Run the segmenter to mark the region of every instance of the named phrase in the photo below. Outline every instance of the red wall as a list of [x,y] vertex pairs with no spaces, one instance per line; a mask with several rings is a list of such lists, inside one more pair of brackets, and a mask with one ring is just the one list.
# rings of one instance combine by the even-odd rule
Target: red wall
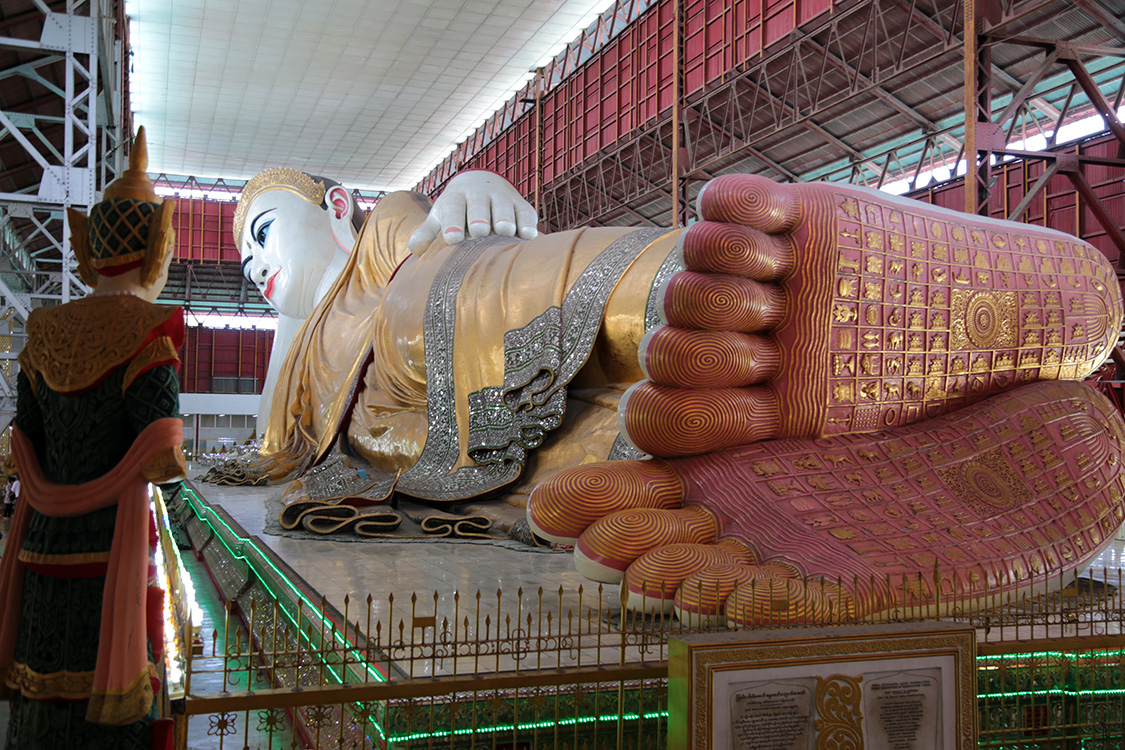
[[273,331],[265,331],[188,327],[184,348],[180,353],[181,358],[180,389],[186,393],[205,393],[216,392],[212,379],[218,377],[253,379],[252,389],[248,380],[244,382],[241,393],[260,393],[265,377],[274,335]]
[[[181,391],[187,393],[217,392],[212,378],[242,378],[237,392],[260,392],[263,385],[273,339],[273,331],[261,331],[188,327],[184,348],[181,352]],[[220,262],[238,264],[240,259],[232,237],[235,203],[202,199],[176,198],[176,209],[173,220],[176,237],[174,256],[176,262],[215,264]],[[256,386],[249,390],[251,378]]]
[[173,219],[176,236],[174,255],[175,261],[208,262],[231,261],[238,263],[240,258],[232,236],[234,215],[236,206],[235,202],[224,202],[201,199],[175,198],[176,208]]
[[[672,105],[673,47],[673,13],[671,0],[656,4],[603,48],[571,76],[542,97],[543,124],[544,184],[565,173],[588,157],[649,122]],[[786,38],[789,32],[831,9],[833,0],[684,0],[684,95],[686,99],[763,51],[766,47]],[[491,169],[507,177],[527,196],[534,191],[534,114],[531,110],[462,167]]]
[[[1070,180],[1064,174],[1056,174],[1035,198],[1020,220],[1027,223],[1054,228],[1077,236],[1091,243],[1112,260],[1117,260],[1118,251],[1088,207],[1078,210],[1081,199]],[[1046,167],[1046,162],[1041,161],[1018,161],[997,166],[998,173],[989,204],[989,215],[1005,219],[1035,183]],[[1120,168],[1092,165],[1086,165],[1083,172],[1118,227],[1125,226],[1125,189]],[[962,179],[911,193],[910,197],[960,211],[964,210],[964,185]],[[1111,135],[1085,142],[1065,150],[1087,155],[1116,158],[1118,143]]]

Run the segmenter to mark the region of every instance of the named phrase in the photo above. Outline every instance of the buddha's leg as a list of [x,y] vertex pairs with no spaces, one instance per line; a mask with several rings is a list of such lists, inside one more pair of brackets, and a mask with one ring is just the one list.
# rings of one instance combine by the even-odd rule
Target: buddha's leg
[[[962,605],[987,593],[1042,586],[1093,557],[1125,518],[1123,511],[1125,423],[1109,401],[1084,383],[1035,383],[928,422],[874,434],[770,441],[689,458],[612,463],[566,470],[543,484],[531,499],[530,516],[535,519],[540,501],[550,516],[555,498],[569,498],[572,513],[603,515],[579,535],[575,563],[586,576],[606,582],[622,581],[625,606],[644,610],[678,608],[682,616],[719,616],[740,624],[798,621],[844,614],[861,616],[890,608],[955,602]],[[941,580],[939,595],[934,597],[934,574]]]
[[1122,314],[1120,296],[1111,266],[1096,249],[1072,237],[1026,225],[974,217],[860,188],[825,184],[781,185],[761,177],[734,175],[712,180],[699,197],[701,221],[685,231],[680,242],[687,270],[673,277],[663,294],[665,326],[649,333],[640,344],[640,362],[648,379],[631,388],[621,408],[621,430],[639,449],[656,456],[692,455],[766,439],[871,432],[938,416],[1027,381],[1081,377],[1104,359],[1116,339]]

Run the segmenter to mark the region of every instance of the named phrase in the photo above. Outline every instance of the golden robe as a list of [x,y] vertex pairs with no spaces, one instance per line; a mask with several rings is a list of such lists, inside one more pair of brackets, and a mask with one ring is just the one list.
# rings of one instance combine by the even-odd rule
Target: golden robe
[[637,348],[645,331],[658,323],[656,292],[661,282],[680,269],[675,252],[675,232],[602,227],[547,235],[529,241],[496,236],[449,246],[438,241],[420,255],[409,254],[406,240],[428,214],[428,200],[413,193],[396,193],[383,198],[368,219],[344,270],[300,331],[281,370],[262,450],[286,466],[302,470],[325,457],[342,434],[351,450],[388,475],[385,489],[432,500],[464,500],[515,483],[536,453],[527,485],[565,466],[631,454],[616,430],[616,405],[622,391],[642,376],[637,361]]

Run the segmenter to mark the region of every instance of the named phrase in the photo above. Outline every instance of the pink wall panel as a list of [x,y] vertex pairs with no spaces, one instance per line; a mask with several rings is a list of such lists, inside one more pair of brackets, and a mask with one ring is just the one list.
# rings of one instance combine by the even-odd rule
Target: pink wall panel
[[820,15],[831,10],[833,4],[833,0],[799,0],[796,4],[797,8],[796,17],[796,24],[799,26],[803,25]]
[[[544,184],[576,167],[579,163],[653,120],[673,105],[673,3],[665,0],[651,8],[563,82],[542,97],[543,177]],[[804,24],[831,9],[832,0],[684,0],[684,97],[694,94],[763,51],[763,46],[786,39],[796,24]],[[534,191],[534,113],[528,112],[463,166],[494,169],[512,180],[526,195]]]
[[223,202],[200,199],[175,198],[176,208],[173,218],[173,225],[176,237],[174,255],[176,261],[206,262],[215,263],[221,260],[240,261],[232,236],[235,207],[234,202]]
[[[260,392],[263,385],[274,335],[272,331],[225,329],[219,330],[195,327],[188,327],[185,344],[181,352],[180,384],[181,392],[190,393],[202,393],[215,392],[214,378],[234,378],[245,379],[241,392]],[[250,389],[251,379],[257,387]]]
[[[1083,204],[1079,212],[1080,196],[1066,175],[1056,174],[1033,200],[1020,220],[1034,225],[1045,226],[1078,236],[1095,246],[1113,261],[1117,259],[1118,251],[1089,207]],[[989,206],[989,215],[998,218],[1006,218],[1036,182],[1046,167],[1043,161],[1016,161],[1000,165]],[[1120,179],[1120,169],[1087,164],[1084,168],[1085,177],[1118,227],[1125,226],[1125,186]],[[960,180],[914,192],[911,196],[927,202],[960,211],[964,211],[964,184]],[[1117,142],[1113,137],[1106,137],[1078,145],[1079,153],[1095,156],[1116,157]]]

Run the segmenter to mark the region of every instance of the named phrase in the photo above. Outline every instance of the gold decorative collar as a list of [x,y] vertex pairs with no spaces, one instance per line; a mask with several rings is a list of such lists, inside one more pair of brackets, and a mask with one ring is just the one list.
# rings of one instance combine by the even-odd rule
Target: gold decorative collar
[[177,312],[179,308],[150,303],[133,296],[97,295],[56,307],[35,309],[27,321],[28,342],[18,359],[27,376],[34,382],[36,373],[42,374],[48,387],[59,393],[79,393],[94,387],[115,369],[127,363],[140,352],[151,336]]

